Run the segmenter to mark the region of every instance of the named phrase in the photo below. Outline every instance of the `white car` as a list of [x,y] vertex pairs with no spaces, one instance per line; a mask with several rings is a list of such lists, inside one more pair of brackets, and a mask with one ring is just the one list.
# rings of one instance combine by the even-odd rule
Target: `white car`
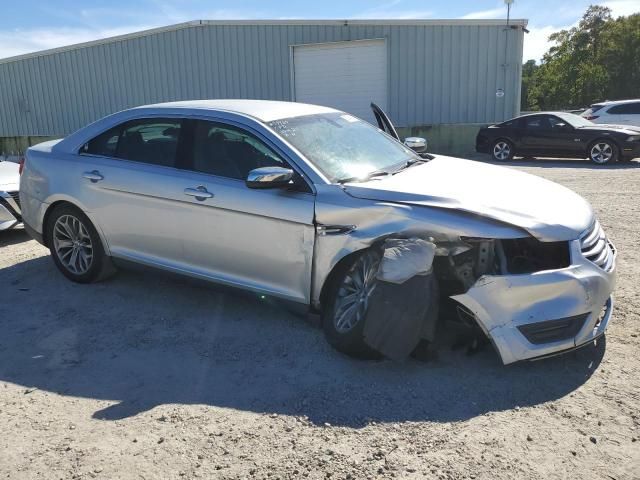
[[606,124],[627,125],[640,126],[640,99],[629,99],[631,100],[608,101],[594,104],[582,114],[584,118],[598,124]]
[[19,164],[6,161],[0,161],[0,231],[10,229],[22,223],[21,212],[19,197]]

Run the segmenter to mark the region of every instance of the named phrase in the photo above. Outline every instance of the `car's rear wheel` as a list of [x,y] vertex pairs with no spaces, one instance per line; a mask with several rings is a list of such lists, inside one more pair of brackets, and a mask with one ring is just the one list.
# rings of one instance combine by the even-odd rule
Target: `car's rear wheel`
[[88,283],[101,280],[115,271],[110,258],[105,253],[100,239],[94,226],[85,214],[81,210],[71,205],[66,204],[55,207],[48,218],[46,230],[46,241],[55,264],[66,277],[75,282],[82,283]]
[[598,140],[592,144],[589,149],[589,157],[592,162],[598,164],[606,164],[615,162],[618,155],[617,146],[608,140]]
[[377,285],[377,273],[381,258],[381,253],[373,249],[369,249],[358,255],[349,262],[339,267],[328,288],[326,303],[322,314],[323,328],[328,342],[336,349],[349,355],[361,358],[376,358],[381,356],[368,346],[364,340],[363,330],[370,297]]
[[493,145],[492,152],[492,158],[497,161],[508,161],[512,159],[514,155],[514,151],[513,146],[509,141],[500,139],[496,141]]

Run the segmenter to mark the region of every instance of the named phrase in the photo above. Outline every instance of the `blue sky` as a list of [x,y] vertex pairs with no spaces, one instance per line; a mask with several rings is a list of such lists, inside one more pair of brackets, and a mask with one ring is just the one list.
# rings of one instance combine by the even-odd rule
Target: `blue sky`
[[[392,18],[506,18],[506,9],[503,0],[348,0],[296,1],[236,0],[232,1],[202,0],[111,0],[107,1],[71,0],[38,1],[32,0],[3,0],[0,30],[0,58],[161,26],[197,19],[281,19],[304,18],[314,19],[353,18],[387,19]],[[615,16],[640,12],[640,0],[585,1],[581,0],[516,0],[512,6],[512,18],[525,18],[529,20],[529,34],[525,36],[524,58],[540,59],[548,47],[547,36],[555,31],[572,26],[577,22],[589,4],[603,4],[611,7]]]

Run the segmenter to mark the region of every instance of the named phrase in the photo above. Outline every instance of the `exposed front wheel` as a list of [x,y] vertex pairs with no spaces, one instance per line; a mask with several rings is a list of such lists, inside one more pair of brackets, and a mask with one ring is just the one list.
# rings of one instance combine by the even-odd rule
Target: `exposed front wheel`
[[597,164],[605,164],[614,162],[617,158],[618,153],[617,148],[614,144],[607,140],[600,140],[592,144],[589,150],[589,157],[591,161]]
[[91,222],[85,214],[76,207],[69,205],[62,205],[55,208],[49,217],[46,229],[46,241],[56,266],[66,277],[75,282],[82,283],[88,283],[100,280],[104,278],[115,271],[110,258],[105,255],[100,238]]
[[499,140],[494,143],[492,151],[492,158],[497,161],[507,161],[512,159],[514,155],[513,147],[511,143],[505,140]]
[[367,250],[358,256],[351,262],[340,268],[328,287],[327,300],[322,313],[323,327],[326,338],[332,346],[343,353],[362,358],[376,358],[380,355],[364,343],[363,332],[366,314],[369,306],[369,300],[377,285],[377,273],[381,258],[381,254],[375,250]]

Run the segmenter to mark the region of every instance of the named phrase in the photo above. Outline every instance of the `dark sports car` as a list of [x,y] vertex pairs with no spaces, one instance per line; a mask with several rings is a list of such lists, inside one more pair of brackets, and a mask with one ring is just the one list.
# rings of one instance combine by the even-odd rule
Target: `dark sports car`
[[494,160],[507,161],[516,156],[537,157],[587,158],[598,164],[605,164],[617,161],[627,161],[640,156],[640,128],[627,126],[595,124],[577,115],[561,112],[551,112],[519,116],[499,124],[481,128],[476,137],[476,151],[491,154]]

